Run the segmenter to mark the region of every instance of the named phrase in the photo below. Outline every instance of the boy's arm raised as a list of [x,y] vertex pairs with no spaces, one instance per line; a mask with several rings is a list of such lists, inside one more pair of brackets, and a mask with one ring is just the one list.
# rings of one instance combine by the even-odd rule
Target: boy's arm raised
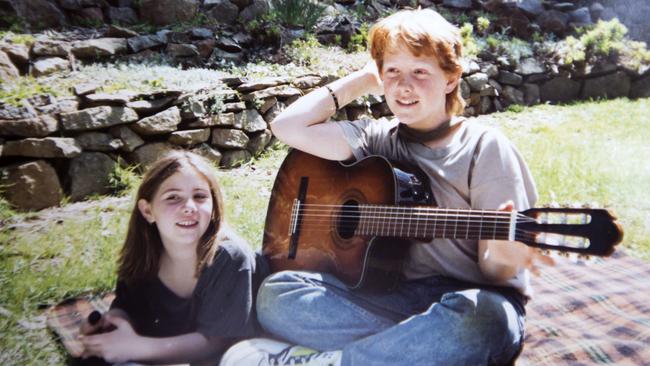
[[334,160],[347,160],[353,156],[352,151],[346,140],[340,127],[334,122],[325,122],[336,112],[335,99],[330,93],[330,89],[335,95],[339,108],[344,106],[356,98],[372,92],[381,92],[382,87],[374,62],[370,61],[365,67],[331,83],[326,87],[319,88],[300,98],[288,107],[271,122],[271,130],[276,137],[290,146],[325,159]]

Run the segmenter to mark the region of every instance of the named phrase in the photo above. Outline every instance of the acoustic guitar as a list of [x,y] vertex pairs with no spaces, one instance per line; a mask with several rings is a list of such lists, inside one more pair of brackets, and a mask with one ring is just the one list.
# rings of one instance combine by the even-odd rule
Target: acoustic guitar
[[352,288],[389,289],[394,287],[399,279],[403,260],[408,252],[413,239],[427,241],[437,238],[514,240],[539,249],[576,253],[583,255],[609,256],[623,237],[623,230],[609,210],[594,208],[534,208],[519,212],[486,210],[438,208],[422,172],[392,163],[380,156],[371,156],[349,165],[322,159],[294,149],[290,151],[279,169],[272,191],[267,212],[263,242],[263,252],[270,260],[272,271],[291,270],[306,270],[332,273]]

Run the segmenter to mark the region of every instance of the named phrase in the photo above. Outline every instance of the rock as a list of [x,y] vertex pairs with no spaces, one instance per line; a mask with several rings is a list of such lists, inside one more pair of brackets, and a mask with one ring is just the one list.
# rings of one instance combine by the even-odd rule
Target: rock
[[110,193],[110,176],[115,167],[115,161],[111,159],[108,155],[98,152],[92,152],[90,153],[84,153],[79,156],[72,159],[71,160],[67,176],[70,178],[69,187],[70,200],[75,201],[79,201],[84,199],[91,195],[104,195]]
[[54,168],[49,164],[42,160],[29,162],[9,166],[3,169],[3,173],[0,181],[4,189],[3,195],[11,205],[23,210],[37,210],[58,205],[62,198],[62,193],[60,181]]
[[220,37],[215,41],[215,46],[218,47],[223,50],[230,53],[235,53],[242,52],[243,48],[235,41],[231,38],[227,37]]
[[323,82],[323,77],[316,75],[306,75],[297,78],[291,82],[291,85],[301,89],[307,89],[314,88],[321,85]]
[[192,28],[190,31],[190,36],[194,39],[209,39],[214,37],[214,35],[213,31],[207,28],[202,28],[198,27],[200,28]]
[[208,141],[210,137],[210,128],[203,128],[205,129],[184,130],[180,131],[176,131],[171,134],[168,140],[171,143],[175,145],[187,146],[191,146]]
[[226,103],[222,105],[221,110],[222,113],[235,112],[240,112],[246,109],[246,106],[244,102],[236,102],[232,103]]
[[525,105],[531,106],[532,105],[539,104],[541,99],[540,94],[540,87],[536,84],[528,83],[524,83],[522,87],[524,94],[524,101]]
[[68,113],[61,113],[60,118],[63,129],[67,131],[74,131],[93,130],[136,121],[139,117],[134,110],[126,107],[120,107],[100,106],[81,110],[76,112]]
[[117,126],[109,128],[109,133],[113,136],[119,138],[122,142],[122,150],[128,152],[132,152],[136,149],[144,144],[144,140],[140,136],[134,132],[127,126]]
[[236,167],[240,165],[244,162],[249,161],[252,157],[250,152],[246,150],[228,150],[222,152],[222,158],[220,162],[220,166],[227,168],[231,168]]
[[33,56],[40,57],[58,57],[67,58],[71,51],[71,47],[70,43],[62,41],[56,40],[45,39],[43,40],[39,40],[34,43],[32,47],[31,52]]
[[83,9],[80,0],[57,0],[57,1],[59,5],[62,9],[75,11]]
[[181,121],[180,110],[175,106],[149,117],[144,118],[132,125],[131,128],[140,135],[150,136],[148,135],[157,135],[169,133],[177,130],[177,126]]
[[138,17],[134,9],[127,7],[108,7],[108,17],[111,23],[116,24],[121,24],[130,25],[138,23]]
[[260,19],[269,12],[270,8],[268,0],[253,0],[251,4],[242,10],[239,14],[239,20],[244,24],[252,21],[256,19]]
[[574,27],[582,27],[593,24],[589,8],[585,7],[581,7],[569,13],[570,17],[570,21]]
[[469,86],[471,91],[480,91],[483,87],[485,85],[488,83],[488,76],[485,74],[480,72],[467,76],[465,79]]
[[290,79],[286,77],[266,77],[268,78],[257,79],[253,81],[244,82],[235,89],[241,93],[246,93],[250,92],[269,88],[277,86],[281,84],[285,84],[289,83]]
[[517,3],[518,8],[522,10],[526,14],[532,18],[536,17],[544,11],[543,4],[541,0],[523,0]]
[[124,143],[120,138],[115,138],[111,135],[106,133],[94,132],[86,132],[77,136],[76,139],[77,142],[81,147],[84,151],[91,151],[112,152],[120,149],[124,147]]
[[32,27],[39,29],[53,28],[61,26],[66,23],[64,13],[52,2],[45,0],[28,0],[23,3],[24,11],[23,16]]
[[127,90],[122,90],[118,92],[113,94],[103,93],[96,93],[88,94],[83,96],[84,105],[88,107],[97,106],[104,106],[108,105],[113,106],[123,106],[127,104],[136,94]]
[[650,98],[650,74],[644,77],[637,80],[632,83],[630,91],[630,98]]
[[77,97],[60,97],[53,103],[35,108],[42,114],[56,115],[60,115],[62,113],[67,113],[74,112],[78,110],[79,104]]
[[117,55],[126,53],[127,49],[127,41],[122,38],[98,38],[96,39],[92,39],[81,41],[77,41],[72,44],[72,53],[78,58],[93,58]]
[[499,73],[499,74],[497,79],[500,83],[509,85],[518,86],[522,84],[523,82],[523,77],[515,73],[503,70],[502,69]]
[[302,95],[302,91],[294,87],[287,85],[278,86],[256,91],[245,95],[241,97],[242,100],[251,102],[257,100],[262,100],[271,97],[276,97],[280,99],[288,98],[294,96],[298,96]]
[[18,69],[14,64],[6,53],[0,50],[0,81],[4,82],[8,82],[11,80],[19,77],[20,73]]
[[259,113],[263,114],[265,113],[277,103],[277,98],[273,97],[264,100],[263,103],[256,108]]
[[146,35],[142,36],[130,37],[127,41],[128,46],[132,53],[136,53],[146,49],[157,47],[165,44],[167,42],[158,35]]
[[28,138],[20,140],[10,141],[5,142],[2,152],[2,156],[19,156],[41,158],[71,158],[77,156],[81,153],[81,148],[73,138],[57,137],[46,137],[44,138]]
[[532,57],[530,57],[520,61],[515,70],[515,72],[521,75],[525,75],[525,76],[533,74],[544,73],[546,70],[542,62]]
[[102,24],[104,21],[104,15],[100,7],[85,7],[77,12],[76,13],[75,20],[80,23],[85,24]]
[[[239,12],[239,8],[228,0],[218,0],[214,1],[211,1],[211,8],[207,11],[207,15],[211,18],[215,20],[220,24],[231,25],[235,24],[237,20]],[[209,4],[205,4],[206,8]]]
[[273,136],[270,130],[265,130],[258,133],[253,134],[250,138],[250,140],[246,148],[253,156],[256,156],[263,152],[265,148],[269,143]]
[[168,43],[167,46],[166,51],[168,55],[174,58],[183,57],[192,57],[199,56],[200,54],[196,46],[192,44],[184,44]]
[[233,149],[234,148],[244,149],[248,145],[249,139],[247,135],[243,131],[235,129],[226,129],[214,128],[212,131],[212,139],[211,144],[216,146],[219,148]]
[[235,115],[235,120],[234,127],[242,129],[247,132],[257,132],[265,130],[267,127],[267,123],[258,112],[257,110],[252,109],[250,110],[246,110],[242,112]]
[[136,149],[133,153],[129,154],[128,158],[130,162],[134,164],[139,164],[140,171],[146,171],[148,167],[162,156],[173,150],[177,149],[175,146],[165,142],[156,142],[154,143],[146,144]]
[[84,83],[80,84],[76,84],[73,88],[73,91],[75,95],[80,96],[93,93],[100,87],[100,85],[93,83]]
[[471,9],[472,7],[472,0],[443,0],[442,4],[443,6],[455,8],[460,9]]
[[556,10],[549,10],[544,12],[537,17],[537,22],[542,30],[560,35],[564,34],[567,29],[567,25],[571,17],[567,14]]
[[161,26],[183,22],[189,22],[196,16],[200,3],[198,0],[141,0],[139,9],[142,21]]
[[68,60],[57,57],[52,57],[48,58],[37,59],[33,64],[31,70],[31,75],[35,77],[43,76],[62,71],[68,70],[70,67],[70,63]]
[[131,108],[137,112],[141,116],[149,115],[160,112],[169,106],[172,102],[176,100],[176,97],[170,96],[152,100],[143,100],[133,101],[126,104],[127,107]]
[[15,65],[19,66],[23,66],[28,64],[30,58],[29,55],[29,50],[27,46],[23,44],[0,44],[0,49],[8,55],[10,59]]
[[188,96],[181,99],[181,118],[184,120],[193,120],[205,116],[207,112],[204,105],[203,101]]
[[542,102],[569,102],[577,99],[581,87],[581,83],[564,76],[560,76],[552,79],[544,83],[540,86],[540,97]]
[[104,37],[111,38],[126,38],[135,37],[139,36],[138,32],[132,30],[127,28],[121,27],[117,25],[113,24],[111,24],[108,29],[104,35]]
[[58,123],[56,119],[49,115],[42,115],[33,118],[14,120],[0,120],[0,136],[40,137],[44,137],[58,131]]
[[510,104],[516,104],[523,105],[524,103],[524,93],[520,90],[512,86],[508,85],[507,85],[503,88],[503,92],[502,95],[504,100]]
[[191,150],[191,152],[195,153],[207,159],[212,162],[216,165],[219,165],[222,158],[222,154],[217,150],[213,148],[207,144],[204,143]]
[[237,62],[241,61],[244,57],[244,53],[242,52],[233,53],[222,50],[218,48],[215,48],[212,53],[208,61],[213,64],[220,64],[228,61]]
[[20,101],[21,106],[16,106],[9,104],[0,101],[0,119],[22,119],[33,118],[37,117],[37,113],[34,107],[26,100],[24,99]]
[[586,99],[592,98],[594,99],[605,98],[603,99],[622,97],[627,97],[630,92],[631,82],[629,77],[624,72],[620,71],[615,73],[595,78],[585,79],[581,95],[581,98]]

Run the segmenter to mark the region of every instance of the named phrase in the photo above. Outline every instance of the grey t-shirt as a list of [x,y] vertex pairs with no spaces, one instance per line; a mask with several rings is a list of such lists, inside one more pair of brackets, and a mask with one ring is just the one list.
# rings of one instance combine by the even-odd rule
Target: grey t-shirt
[[[428,176],[437,205],[443,208],[478,209],[494,209],[511,199],[516,210],[523,210],[531,207],[537,201],[537,192],[531,174],[520,154],[507,138],[495,129],[467,120],[462,123],[448,146],[432,149],[422,144],[403,140],[397,132],[397,120],[374,120],[344,121],[339,123],[347,141],[350,145],[357,160],[370,155],[381,155],[392,161],[407,163],[419,167]],[[532,294],[528,270],[523,271],[516,277],[504,283],[494,283],[483,275],[478,264],[478,240],[435,239],[430,242],[417,242],[412,246],[404,268],[404,274],[409,280],[436,275],[447,276],[479,284],[512,286],[528,297]]]

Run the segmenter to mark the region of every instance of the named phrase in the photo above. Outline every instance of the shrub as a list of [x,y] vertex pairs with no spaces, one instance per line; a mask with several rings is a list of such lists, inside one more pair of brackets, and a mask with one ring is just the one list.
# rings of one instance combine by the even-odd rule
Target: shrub
[[296,27],[302,27],[307,31],[311,31],[324,11],[324,7],[314,0],[271,0],[272,12],[284,25]]
[[474,38],[473,31],[474,30],[473,25],[469,23],[465,23],[460,29],[464,52],[465,57],[471,58],[475,58],[479,53],[479,49],[476,42]]
[[367,48],[368,36],[368,32],[370,27],[367,23],[363,23],[355,34],[352,35],[347,47],[348,51],[353,52],[364,52]]

